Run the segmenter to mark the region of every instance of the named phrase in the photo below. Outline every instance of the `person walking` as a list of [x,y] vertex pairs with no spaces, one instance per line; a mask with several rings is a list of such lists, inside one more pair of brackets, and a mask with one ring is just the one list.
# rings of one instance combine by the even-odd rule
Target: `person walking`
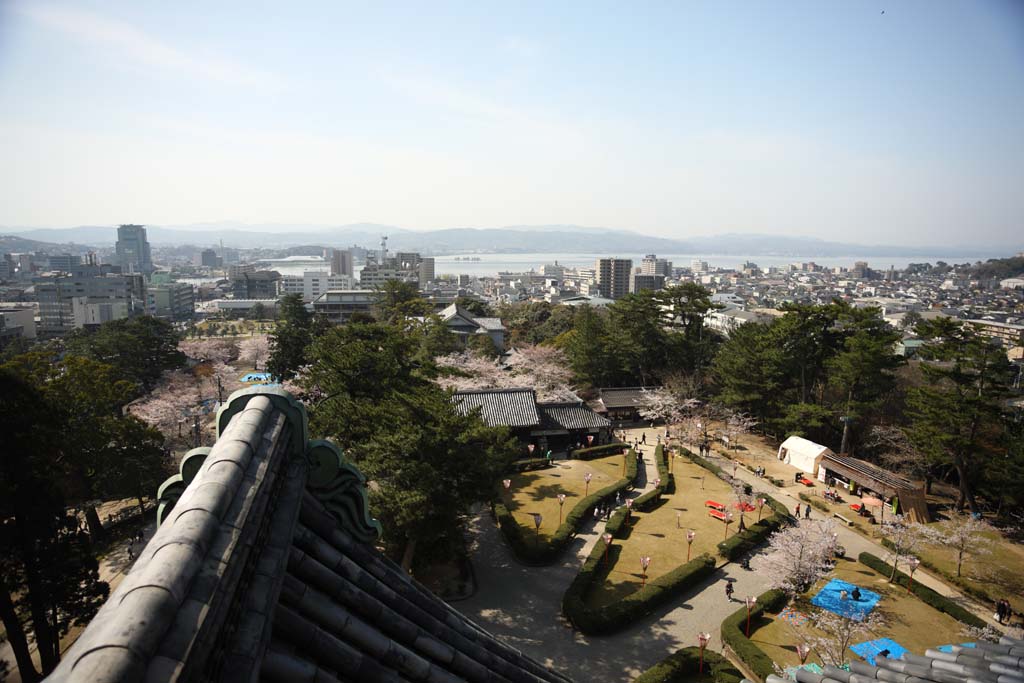
[[642,434],[641,443],[644,445],[646,445],[646,432],[643,432]]
[[726,584],[725,591],[727,599],[731,602],[733,599],[734,589],[731,581],[727,581]]
[[800,517],[801,506],[798,502],[795,507],[795,515],[798,520]]
[[804,519],[809,519],[810,517],[811,511],[809,503],[808,505],[805,505],[804,512]]

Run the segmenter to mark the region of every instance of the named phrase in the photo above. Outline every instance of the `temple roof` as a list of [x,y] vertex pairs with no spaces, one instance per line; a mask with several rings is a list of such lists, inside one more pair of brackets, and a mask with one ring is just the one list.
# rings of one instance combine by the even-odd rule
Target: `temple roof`
[[454,392],[452,399],[461,412],[467,413],[475,408],[480,407],[482,419],[490,426],[527,427],[534,427],[541,424],[541,419],[538,413],[535,391],[529,388],[505,388]]
[[235,393],[218,414],[218,439],[212,448],[193,449],[182,461],[179,474],[165,482],[159,493],[159,527],[131,570],[50,676],[51,681],[316,681],[460,681],[563,682],[568,680],[500,641],[442,601],[374,548],[381,527],[368,516],[364,479],[332,443],[309,440],[305,409],[281,389],[255,386]]

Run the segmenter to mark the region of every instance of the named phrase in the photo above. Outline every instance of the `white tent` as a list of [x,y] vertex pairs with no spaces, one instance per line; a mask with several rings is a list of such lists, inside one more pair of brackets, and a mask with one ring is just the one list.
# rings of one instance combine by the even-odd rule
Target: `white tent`
[[791,436],[784,441],[778,450],[778,458],[788,464],[792,465],[800,470],[813,476],[817,475],[820,463],[825,453],[832,453],[830,449],[801,437]]

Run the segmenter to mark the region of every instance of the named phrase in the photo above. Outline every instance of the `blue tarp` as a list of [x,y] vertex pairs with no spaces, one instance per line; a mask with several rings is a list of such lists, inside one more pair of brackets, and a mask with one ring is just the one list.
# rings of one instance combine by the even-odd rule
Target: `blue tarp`
[[[858,587],[853,584],[837,579],[832,579],[811,600],[812,604],[840,615],[858,621],[863,620],[877,604],[881,598],[879,594],[864,588],[860,588],[860,600],[854,600],[852,596],[853,589]],[[841,597],[841,591],[846,591],[847,595],[845,601]]]
[[823,669],[818,663],[808,663],[800,666],[792,666],[785,668],[785,675],[792,680],[796,680],[796,672],[799,670],[805,670],[817,674],[823,674]]
[[252,383],[264,383],[272,379],[270,373],[262,372],[250,372],[241,378],[241,382]]
[[896,642],[888,638],[882,638],[854,645],[849,648],[863,658],[871,665],[875,665],[875,658],[882,650],[889,650],[887,658],[892,659],[899,659],[907,650]]
[[[937,649],[942,652],[951,653],[953,652],[952,648],[953,646],[952,644],[948,644],[937,647]],[[968,643],[964,643],[958,644],[962,647],[967,648],[975,648],[976,644],[972,642]]]

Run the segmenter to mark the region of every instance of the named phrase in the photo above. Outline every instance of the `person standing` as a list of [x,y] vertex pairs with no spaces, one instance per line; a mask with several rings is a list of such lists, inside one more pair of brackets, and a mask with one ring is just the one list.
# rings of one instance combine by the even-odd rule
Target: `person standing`
[[646,432],[643,432],[642,434],[641,443],[644,445],[646,445]]
[[795,515],[799,520],[800,516],[801,506],[798,502],[795,507]]
[[810,509],[810,505],[808,504],[809,505],[805,505],[804,512],[804,519],[809,519],[810,517],[811,510]]

